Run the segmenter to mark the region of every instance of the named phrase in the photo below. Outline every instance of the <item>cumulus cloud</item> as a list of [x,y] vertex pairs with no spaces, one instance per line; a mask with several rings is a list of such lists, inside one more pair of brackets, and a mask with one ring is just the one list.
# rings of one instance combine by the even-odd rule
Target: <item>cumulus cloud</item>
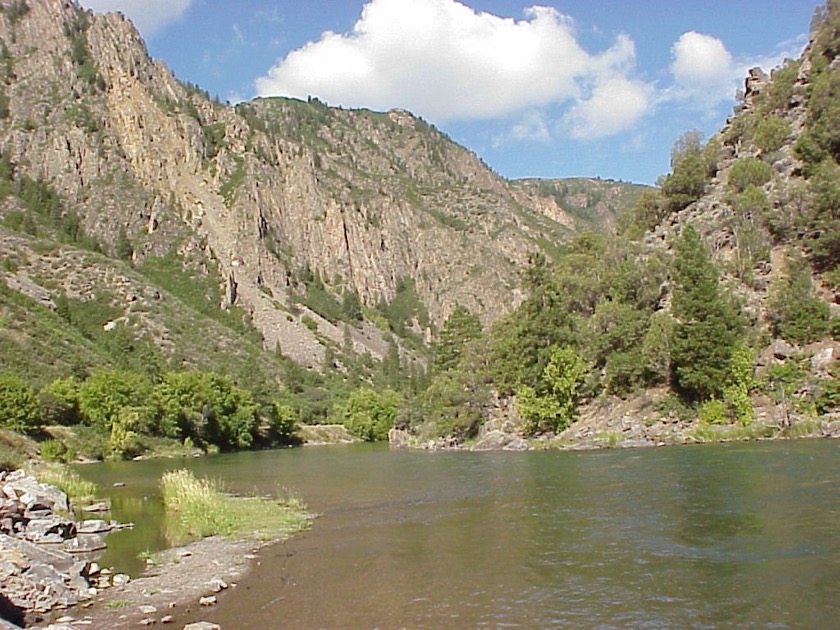
[[566,116],[566,121],[570,126],[571,137],[586,140],[591,140],[613,135],[634,126],[650,109],[653,93],[652,88],[643,82],[631,80],[623,77],[616,77],[598,83],[588,98],[577,103]]
[[[312,95],[337,105],[383,109],[401,106],[436,122],[485,119],[514,116],[557,105],[576,108],[574,118],[586,126],[608,121],[609,133],[616,133],[640,118],[640,106],[647,103],[643,86],[627,76],[635,66],[635,48],[631,39],[620,35],[607,50],[592,55],[579,45],[571,19],[552,8],[535,6],[526,11],[525,19],[516,20],[476,11],[455,0],[369,0],[350,34],[323,33],[320,39],[290,53],[255,82],[260,96],[281,95],[302,98]],[[632,97],[631,112],[608,119],[603,113],[610,90],[617,87]],[[543,138],[548,127],[531,112],[513,129],[512,137]],[[615,114],[622,104],[614,102],[610,110]],[[578,135],[593,136],[591,129]]]
[[670,69],[675,85],[666,96],[671,99],[687,101],[695,104],[700,108],[705,108],[733,98],[739,80],[743,82],[743,76],[739,76],[740,69],[721,40],[715,37],[694,31],[690,31],[683,34],[672,47],[672,61]]
[[181,18],[193,0],[80,0],[85,7],[101,13],[119,11],[128,17],[145,37],[149,37],[163,29],[167,25]]

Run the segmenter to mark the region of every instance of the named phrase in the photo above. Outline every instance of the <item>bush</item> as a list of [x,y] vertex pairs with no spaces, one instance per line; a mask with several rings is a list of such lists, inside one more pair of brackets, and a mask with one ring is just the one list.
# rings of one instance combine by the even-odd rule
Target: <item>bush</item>
[[43,388],[38,395],[39,410],[42,423],[46,425],[71,425],[76,424],[80,421],[78,401],[79,392],[77,382],[72,378],[55,380]]
[[738,192],[744,192],[750,185],[760,187],[769,182],[772,177],[772,167],[764,162],[751,157],[744,157],[736,161],[732,166],[729,172],[728,179],[728,184]]
[[705,424],[712,424],[719,425],[728,424],[729,421],[727,407],[723,401],[713,398],[701,404],[698,410],[698,417],[701,422]]
[[117,370],[96,372],[82,384],[79,390],[79,408],[83,421],[109,434],[114,423],[124,408],[142,408],[149,400],[152,392],[151,383],[144,375],[128,371]]
[[0,427],[21,432],[29,431],[36,428],[39,424],[39,413],[37,401],[35,394],[31,387],[21,379],[8,373],[0,374]]
[[756,127],[754,138],[754,143],[764,154],[771,153],[780,149],[791,132],[790,124],[783,118],[776,116],[768,116],[760,121]]
[[61,442],[54,439],[50,439],[40,444],[40,452],[41,456],[45,461],[52,462],[61,462],[66,463],[75,459],[75,455]]
[[771,293],[768,305],[768,313],[774,335],[798,344],[806,344],[823,338],[829,334],[830,316],[829,306],[815,294],[809,265],[805,259],[800,256],[789,256],[786,260],[783,275],[771,288]]
[[581,389],[587,374],[586,365],[575,349],[569,346],[552,348],[549,362],[544,370],[540,385],[541,391],[529,386],[523,386],[517,393],[517,408],[522,416],[529,422],[529,432],[555,431],[559,432],[567,428],[574,418]]
[[394,426],[396,420],[401,398],[397,392],[390,390],[385,390],[378,392],[369,388],[360,388],[353,391],[344,403],[337,405],[333,412],[333,417],[340,423],[344,425],[355,435],[366,441],[381,441],[387,439],[389,430]]

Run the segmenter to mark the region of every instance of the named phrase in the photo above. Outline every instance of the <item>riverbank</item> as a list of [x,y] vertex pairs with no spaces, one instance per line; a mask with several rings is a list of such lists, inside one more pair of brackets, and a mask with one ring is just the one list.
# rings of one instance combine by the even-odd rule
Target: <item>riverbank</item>
[[767,397],[755,397],[755,419],[749,425],[731,424],[707,424],[694,417],[686,417],[677,410],[667,409],[668,389],[663,388],[648,390],[632,398],[604,397],[582,405],[577,420],[560,434],[526,435],[514,405],[508,404],[492,419],[480,427],[476,438],[464,441],[447,438],[424,439],[399,429],[394,429],[388,434],[391,447],[424,450],[504,451],[561,450],[591,450],[607,448],[635,448],[719,442],[804,438],[840,438],[840,414],[836,413],[815,417],[794,412],[787,406],[776,404]]
[[189,616],[195,616],[196,612],[212,606],[227,593],[236,591],[239,582],[257,561],[257,553],[266,546],[281,543],[280,539],[262,541],[236,540],[220,537],[211,537],[158,553],[150,561],[148,569],[142,576],[102,593],[87,606],[74,609],[60,615],[54,615],[53,623],[61,623],[69,630],[81,630],[85,628],[106,628],[115,630],[169,624],[180,629]]

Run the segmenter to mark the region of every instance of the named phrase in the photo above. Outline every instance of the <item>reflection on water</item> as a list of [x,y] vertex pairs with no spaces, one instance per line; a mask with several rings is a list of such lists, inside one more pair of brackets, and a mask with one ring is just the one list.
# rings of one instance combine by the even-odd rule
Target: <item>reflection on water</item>
[[231,455],[180,462],[99,465],[82,469],[83,476],[99,481],[126,481],[127,486],[112,491],[115,518],[134,520],[139,525],[108,552],[115,561],[124,562],[127,554],[164,545],[156,480],[166,468],[188,465],[197,474],[223,480],[232,491],[270,493],[283,486],[302,497],[319,516],[311,532],[269,550],[252,576],[239,588],[222,596],[218,607],[201,615],[228,628],[568,627],[603,628],[833,627],[840,616],[840,444],[822,441],[571,453],[415,453],[360,446]]

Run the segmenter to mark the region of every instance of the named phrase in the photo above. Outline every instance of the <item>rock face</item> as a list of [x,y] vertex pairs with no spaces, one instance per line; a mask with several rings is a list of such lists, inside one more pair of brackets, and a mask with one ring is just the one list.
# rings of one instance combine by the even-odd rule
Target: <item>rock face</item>
[[69,507],[66,495],[54,487],[38,483],[34,478],[21,471],[10,473],[0,473],[0,586],[9,612],[2,614],[12,621],[21,622],[28,615],[37,616],[57,608],[71,606],[89,597],[90,563],[66,551],[64,543],[75,539],[76,524],[67,518]]
[[[303,290],[302,273],[318,276],[333,295],[356,294],[367,307],[390,301],[409,280],[434,321],[441,322],[457,304],[464,304],[488,322],[517,303],[517,272],[534,249],[565,239],[579,222],[562,208],[557,195],[501,179],[476,157],[421,120],[404,111],[350,111],[285,99],[261,99],[232,108],[210,100],[199,89],[178,82],[161,63],[151,60],[137,31],[121,14],[92,15],[70,0],[28,0],[26,12],[10,0],[1,0],[0,31],[4,54],[2,94],[9,111],[0,118],[0,147],[17,174],[49,182],[80,217],[85,230],[115,252],[119,241],[130,242],[135,262],[172,252],[209,261],[223,284],[224,302],[242,306],[263,336],[266,349],[282,347],[283,353],[309,366],[321,364],[324,339],[341,344],[344,331],[319,313],[295,305],[293,297]],[[381,335],[352,331],[351,341],[357,350],[383,356]],[[52,296],[22,280],[18,284],[46,304]]]

